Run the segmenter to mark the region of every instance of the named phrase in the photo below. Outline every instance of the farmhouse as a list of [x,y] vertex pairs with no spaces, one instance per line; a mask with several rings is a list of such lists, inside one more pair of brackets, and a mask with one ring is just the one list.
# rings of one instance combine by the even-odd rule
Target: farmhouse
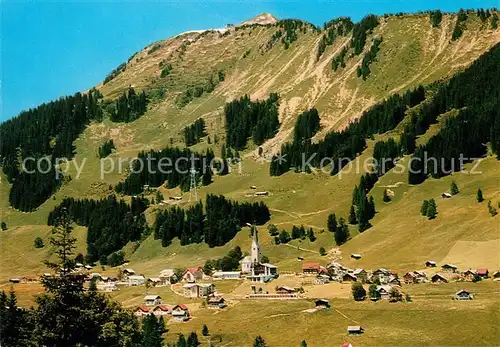
[[493,278],[496,280],[500,278],[500,271],[497,271],[493,273]]
[[356,259],[356,260],[361,258],[361,255],[359,254],[351,254],[351,258]]
[[261,191],[259,192],[255,192],[255,194],[253,195],[258,196],[268,196],[269,194],[269,192],[267,191]]
[[133,286],[144,285],[145,281],[145,280],[144,276],[140,275],[130,275],[132,276],[128,276],[127,281],[129,286]]
[[215,286],[212,284],[206,284],[202,283],[198,284],[194,283],[190,283],[183,285],[184,295],[184,296],[188,297],[195,298],[205,297],[211,294],[215,291]]
[[281,286],[276,288],[276,293],[279,294],[291,294],[295,292],[295,289],[287,286]]
[[10,277],[9,282],[14,283],[19,283],[22,281],[18,278],[11,278]]
[[226,307],[225,299],[222,297],[210,297],[207,302],[207,308],[212,309],[221,309]]
[[111,292],[116,291],[119,289],[116,284],[116,282],[112,281],[106,282],[102,281],[98,281],[96,284],[97,291],[98,290],[106,292]]
[[471,300],[473,299],[473,295],[469,292],[463,289],[455,293],[454,299],[457,300]]
[[156,287],[164,286],[165,285],[161,279],[157,277],[151,277],[153,278],[149,278],[147,281],[151,286]]
[[165,285],[168,285],[176,282],[177,281],[177,277],[174,270],[172,269],[165,269],[161,271],[159,277]]
[[139,317],[144,316],[145,316],[149,315],[150,311],[150,308],[146,306],[142,305],[141,305],[134,311],[134,315]]
[[381,285],[377,286],[376,290],[378,293],[381,299],[388,300],[389,298],[389,294],[393,287],[389,285]]
[[457,267],[455,265],[451,264],[445,264],[441,266],[442,270],[448,272],[455,272],[457,271]]
[[362,334],[364,330],[361,326],[348,326],[347,329],[348,333],[351,334]]
[[481,269],[477,269],[477,274],[482,278],[488,278],[489,276],[489,272],[487,268],[479,268]]
[[242,272],[236,271],[217,271],[212,274],[212,278],[218,280],[219,280],[240,279],[241,273]]
[[465,280],[467,281],[471,281],[476,277],[477,273],[477,271],[471,269],[467,269],[469,270],[464,271],[462,275]]
[[330,305],[328,300],[324,299],[319,299],[315,301],[315,307],[318,309],[330,308]]
[[424,272],[418,271],[409,271],[411,272],[407,272],[403,277],[403,279],[404,283],[408,284],[417,283],[422,283],[426,281],[427,277],[427,276]]
[[190,283],[193,283],[202,279],[204,275],[203,269],[200,267],[194,267],[192,268],[187,268],[185,272],[182,277],[182,281]]
[[123,274],[126,276],[135,275],[135,271],[134,270],[130,268],[127,268],[123,270]]
[[434,274],[431,278],[431,282],[434,283],[448,283],[448,280],[443,276],[439,274]]
[[452,197],[453,196],[449,193],[445,192],[441,194],[442,198],[444,198],[448,199]]
[[162,300],[160,296],[158,295],[146,295],[144,298],[144,299],[146,306],[153,306],[158,305],[162,303]]
[[155,316],[164,316],[170,314],[171,314],[171,312],[170,308],[166,305],[159,305],[154,308],[152,312]]
[[342,277],[342,281],[345,282],[353,282],[357,281],[357,277],[351,273],[345,273]]
[[21,283],[37,283],[39,282],[37,278],[33,277],[25,276],[21,278]]
[[187,306],[183,304],[179,304],[179,305],[174,306],[171,311],[171,315],[172,315],[171,321],[177,322],[181,322],[189,320],[190,314],[189,315],[189,310]]
[[425,266],[428,267],[436,267],[436,262],[431,260],[427,260],[429,261],[426,261]]
[[321,268],[319,263],[304,263],[303,265],[302,263],[302,268],[303,274],[308,275],[316,275],[320,272],[320,268]]
[[366,281],[368,276],[367,272],[363,269],[359,268],[356,268],[352,273],[359,281],[364,282]]

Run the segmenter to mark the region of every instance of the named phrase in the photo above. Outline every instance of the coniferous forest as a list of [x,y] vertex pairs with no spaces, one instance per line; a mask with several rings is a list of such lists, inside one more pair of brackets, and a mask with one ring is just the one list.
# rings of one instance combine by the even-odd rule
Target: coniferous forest
[[196,120],[193,124],[185,127],[184,130],[184,135],[185,143],[187,147],[191,146],[199,142],[201,138],[207,135],[205,129],[205,121],[201,118]]
[[130,241],[138,241],[143,236],[148,233],[148,228],[145,217],[143,213],[149,205],[148,201],[142,198],[136,198],[132,197],[130,205],[123,200],[119,200],[113,195],[101,200],[65,198],[54,210],[49,213],[47,225],[55,225],[61,216],[66,212],[72,221],[79,225],[88,227],[87,238],[87,261],[91,262],[99,260],[104,264],[110,254],[121,249]]
[[144,90],[140,94],[136,94],[135,90],[130,87],[127,92],[124,92],[116,101],[114,109],[111,109],[110,118],[113,122],[131,122],[137,119],[146,112],[147,108],[147,100]]
[[339,159],[354,159],[365,147],[367,138],[377,133],[383,133],[394,128],[403,120],[407,108],[412,107],[422,102],[425,98],[425,89],[421,86],[415,89],[407,91],[402,95],[396,94],[377,104],[367,111],[358,119],[353,122],[344,131],[332,131],[327,134],[324,139],[316,143],[306,140],[284,144],[281,149],[281,156],[285,160],[281,160],[276,156],[272,159],[270,167],[270,175],[277,176],[283,174],[293,167],[298,171],[302,171],[303,154],[306,159],[312,158],[309,162],[312,167],[320,167],[322,158],[331,158],[333,162],[332,174],[336,174],[348,162]]
[[[91,120],[101,121],[102,113],[99,103],[102,94],[93,89],[85,94],[77,93],[72,96],[64,97],[58,100],[43,104],[35,108],[21,113],[16,117],[4,122],[0,126],[0,152],[2,168],[12,186],[9,196],[9,201],[12,206],[23,211],[33,211],[51,196],[61,183],[62,175],[54,166],[57,157],[71,159],[74,154],[74,147],[73,142],[80,134]],[[33,158],[34,160],[26,161],[26,173],[22,169],[22,161],[28,158]],[[41,162],[42,170],[36,170],[36,161],[45,158]]]
[[246,146],[248,140],[251,136],[255,144],[260,145],[267,139],[272,138],[279,129],[278,109],[279,103],[278,104],[279,96],[275,93],[271,93],[267,100],[252,102],[247,94],[238,100],[235,100],[226,104],[224,109],[226,124],[226,142],[229,147],[239,150],[243,150]]
[[197,178],[205,185],[211,183],[212,171],[210,165],[215,156],[211,149],[207,149],[206,153],[202,154],[185,149],[167,147],[159,151],[150,150],[140,152],[136,161],[134,162],[132,171],[124,181],[117,184],[116,191],[123,194],[132,195],[142,192],[145,184],[151,187],[158,187],[167,181],[167,188],[173,188],[180,185],[183,191],[189,190],[190,186],[190,169],[193,168],[197,171]]
[[208,194],[206,200],[204,215],[201,201],[186,210],[178,207],[174,207],[157,213],[155,225],[155,239],[162,239],[162,246],[168,246],[175,237],[179,238],[181,245],[204,242],[211,247],[222,246],[232,239],[245,223],[254,223],[258,225],[265,224],[270,218],[270,213],[268,208],[263,202],[257,203],[241,203],[229,200],[222,196]]
[[[500,44],[498,44],[478,59],[468,68],[464,72],[457,74],[445,83],[439,84],[433,98],[411,117],[411,127],[406,128],[408,132],[412,132],[413,136],[424,133],[429,126],[437,121],[438,116],[452,109],[460,110],[458,115],[448,118],[443,128],[424,145],[419,147],[415,150],[414,157],[421,160],[412,160],[412,169],[409,174],[409,183],[414,184],[422,183],[429,174],[435,178],[441,177],[461,169],[459,162],[461,154],[470,162],[473,158],[479,158],[485,155],[487,150],[486,143],[491,142],[491,148],[498,156],[500,152],[500,89],[497,82],[500,78]],[[434,161],[424,161],[424,152],[427,158],[437,158],[437,166]]]

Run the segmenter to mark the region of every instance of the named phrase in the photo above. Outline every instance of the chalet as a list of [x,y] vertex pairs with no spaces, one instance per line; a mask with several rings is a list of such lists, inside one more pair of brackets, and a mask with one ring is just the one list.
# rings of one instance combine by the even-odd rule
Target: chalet
[[497,271],[493,273],[493,276],[494,280],[500,279],[500,271]]
[[361,258],[361,255],[359,254],[351,254],[351,256],[349,256],[353,259],[356,259],[357,260]]
[[207,308],[212,309],[221,309],[226,307],[225,299],[222,297],[217,297],[213,296],[215,297],[210,297],[207,301]]
[[372,282],[376,281],[377,278],[379,282],[381,283],[379,284],[388,284],[390,279],[391,274],[390,271],[384,268],[379,268],[373,272],[370,278],[371,283]]
[[188,297],[195,298],[205,297],[215,292],[215,286],[212,284],[206,284],[202,283],[198,284],[194,283],[188,283],[184,285],[183,284],[184,296]]
[[133,286],[144,285],[145,281],[145,277],[141,275],[132,275],[127,277],[127,282],[129,286]]
[[436,262],[431,260],[427,260],[429,261],[426,261],[425,266],[428,267],[436,267]]
[[380,285],[376,287],[376,291],[378,292],[380,298],[386,300],[390,299],[389,298],[389,294],[393,287],[389,285]]
[[144,299],[146,306],[151,306],[160,305],[162,302],[162,300],[160,296],[158,295],[146,295],[144,298]]
[[98,290],[106,292],[111,292],[116,291],[119,289],[116,284],[116,282],[108,282],[98,281],[96,284],[97,291]]
[[102,277],[100,273],[91,273],[89,276],[90,279],[94,279],[98,280],[103,278]]
[[330,276],[325,274],[319,274],[317,276],[313,282],[314,284],[321,285],[326,284],[330,282]]
[[441,266],[442,270],[446,272],[453,272],[453,273],[457,271],[457,267],[455,265],[449,264],[445,264]]
[[343,265],[337,262],[331,261],[333,262],[328,263],[327,267],[328,273],[332,279],[332,280],[337,281],[341,281],[343,275],[347,270]]
[[204,275],[203,269],[200,267],[195,267],[193,268],[187,268],[185,272],[182,277],[182,281],[190,283],[193,283],[202,279]]
[[153,278],[148,278],[147,282],[153,287],[160,287],[165,285],[163,281],[158,277],[151,277]]
[[183,304],[181,304],[174,306],[171,310],[171,317],[172,315],[171,321],[178,322],[183,322],[189,320],[190,314],[189,315],[189,310],[187,306]]
[[315,307],[318,309],[330,308],[330,305],[328,300],[324,299],[319,299],[315,301]]
[[351,273],[345,273],[342,277],[342,281],[345,282],[355,282],[357,281],[357,277]]
[[174,270],[172,269],[165,269],[161,271],[159,277],[165,285],[168,285],[176,282],[177,281],[177,277]]
[[477,275],[477,271],[471,269],[467,269],[469,270],[464,271],[462,275],[464,279],[464,280],[468,281],[472,281]]
[[404,283],[408,284],[417,283],[422,283],[426,281],[427,280],[427,276],[424,272],[420,271],[411,271],[406,273],[403,277],[403,279]]
[[447,199],[451,198],[453,196],[449,193],[445,192],[443,193],[442,193],[441,197]]
[[166,305],[158,305],[160,306],[156,306],[152,311],[152,313],[156,316],[163,316],[171,314],[171,312],[170,308]]
[[123,274],[126,276],[135,275],[135,271],[133,269],[127,268],[123,270]]
[[141,305],[134,311],[134,315],[138,317],[145,316],[149,315],[150,313],[150,308],[144,305]]
[[348,334],[362,334],[364,331],[364,329],[360,326],[348,326],[347,329]]
[[443,276],[439,274],[434,274],[431,278],[431,282],[434,283],[448,283],[448,280]]
[[287,286],[280,286],[276,288],[276,293],[279,294],[291,294],[295,292],[295,289]]
[[217,271],[213,273],[212,276],[213,279],[222,280],[236,279],[240,279],[241,275],[241,272],[237,271]]
[[457,300],[471,300],[473,299],[473,295],[469,292],[463,289],[454,294],[454,299]]
[[481,269],[477,269],[477,274],[482,278],[488,278],[489,276],[489,272],[487,268],[479,268]]
[[321,268],[319,263],[304,263],[303,265],[302,263],[302,268],[303,274],[308,275],[316,275],[320,272],[320,268]]
[[392,275],[391,273],[387,279],[386,283],[392,285],[396,285],[400,286],[401,285],[401,281],[399,279],[397,275]]
[[368,275],[366,271],[364,269],[358,268],[359,269],[355,269],[352,273],[358,280],[362,282],[366,282]]
[[21,278],[21,283],[37,283],[39,282],[37,278],[33,277],[25,276]]
[[411,272],[407,272],[403,277],[403,280],[405,284],[408,284],[417,283],[417,278],[418,278],[416,274],[412,271],[409,271]]

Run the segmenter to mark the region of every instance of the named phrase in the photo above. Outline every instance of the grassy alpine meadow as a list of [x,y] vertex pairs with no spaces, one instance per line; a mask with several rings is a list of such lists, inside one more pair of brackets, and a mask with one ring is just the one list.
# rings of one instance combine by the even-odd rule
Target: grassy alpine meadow
[[[195,330],[199,336],[204,323],[209,327],[210,336],[200,339],[202,345],[223,346],[251,346],[256,335],[261,335],[269,346],[300,346],[301,340],[306,340],[308,346],[324,346],[326,341],[329,346],[339,346],[344,343],[351,343],[355,346],[380,346],[384,345],[399,346],[442,346],[475,345],[494,346],[500,337],[500,330],[494,322],[498,321],[500,313],[498,309],[498,285],[486,280],[481,283],[469,284],[468,289],[478,293],[472,301],[452,301],[451,297],[458,287],[452,284],[438,285],[423,285],[405,286],[409,292],[426,292],[439,289],[440,295],[419,297],[416,293],[412,302],[408,303],[370,302],[354,302],[352,298],[330,300],[331,308],[311,313],[306,311],[314,307],[313,300],[277,301],[238,300],[232,303],[225,309],[219,312],[207,309],[197,309],[191,320],[185,323],[172,323],[167,325],[168,331],[165,336],[167,341],[176,341],[178,333],[188,334]],[[348,325],[361,325],[366,331],[361,335],[347,335]],[[481,331],[480,337],[476,331]]]

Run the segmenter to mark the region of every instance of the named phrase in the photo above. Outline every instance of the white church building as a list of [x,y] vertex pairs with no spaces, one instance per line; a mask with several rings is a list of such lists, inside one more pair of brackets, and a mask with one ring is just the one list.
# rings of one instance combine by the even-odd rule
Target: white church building
[[252,226],[253,230],[253,235],[252,240],[251,253],[249,256],[245,256],[240,262],[242,271],[242,273],[247,275],[247,279],[251,280],[253,282],[259,282],[263,283],[277,277],[278,271],[278,267],[269,263],[262,263],[262,256],[258,240],[258,232],[256,228]]

